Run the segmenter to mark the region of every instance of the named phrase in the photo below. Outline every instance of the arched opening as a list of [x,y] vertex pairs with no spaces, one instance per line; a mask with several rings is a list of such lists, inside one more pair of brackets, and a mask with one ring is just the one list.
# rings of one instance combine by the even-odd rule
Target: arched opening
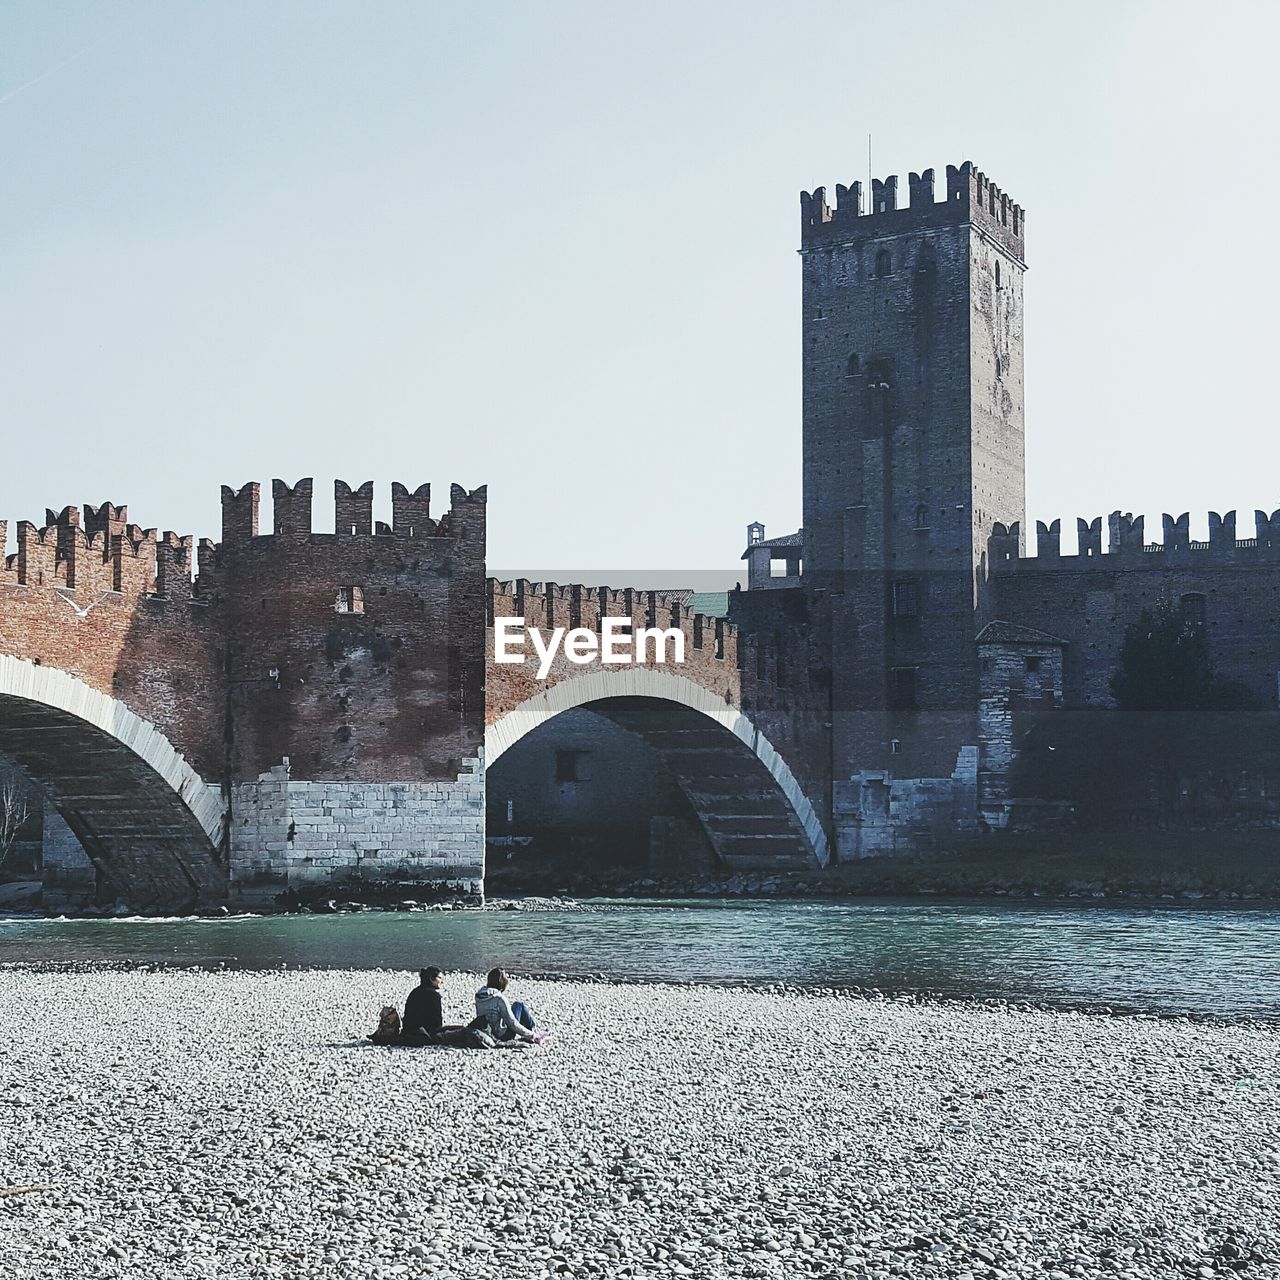
[[882,249],[876,253],[875,264],[875,274],[877,278],[887,277],[892,272],[892,258],[889,250]]
[[216,851],[222,835],[223,811],[220,795],[197,775],[159,731],[118,702],[65,673],[0,654],[0,757],[14,764],[40,792],[41,838],[47,853],[58,848],[71,866],[77,853],[88,866],[81,878],[84,894],[101,903],[123,904],[136,911],[181,912],[226,898],[227,867]]
[[531,731],[486,770],[486,883],[489,894],[617,889],[649,879],[696,876],[712,879],[716,873],[714,851],[691,803],[658,750],[622,724],[586,706],[567,710]]
[[580,891],[652,880],[714,880],[741,870],[809,868],[827,862],[826,839],[814,811],[785,762],[739,711],[686,678],[644,669],[620,678],[596,672],[560,683],[514,710],[488,730],[486,745],[488,891],[502,893],[505,883],[527,889]]

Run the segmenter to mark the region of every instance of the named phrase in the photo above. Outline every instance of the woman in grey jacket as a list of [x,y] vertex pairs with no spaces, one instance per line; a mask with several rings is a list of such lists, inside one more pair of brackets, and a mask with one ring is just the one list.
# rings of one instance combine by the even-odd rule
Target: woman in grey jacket
[[519,1002],[514,1008],[505,994],[509,979],[504,970],[495,967],[487,974],[485,986],[478,990],[475,997],[477,1020],[483,1019],[485,1028],[495,1039],[505,1041],[516,1039],[537,1043],[541,1038],[534,1029],[532,1016]]

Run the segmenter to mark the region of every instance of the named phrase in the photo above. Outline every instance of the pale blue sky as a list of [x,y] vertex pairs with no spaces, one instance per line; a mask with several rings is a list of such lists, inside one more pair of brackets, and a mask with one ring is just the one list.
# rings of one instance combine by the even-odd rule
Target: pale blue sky
[[1192,510],[1193,530],[1206,528],[1206,510],[1239,507],[1245,537],[1256,506],[1280,507],[1280,456],[1274,408],[1277,177],[1276,6],[1250,3],[794,4],[68,3],[10,0],[0,10],[0,414],[0,519],[36,518],[69,502],[125,501],[139,523],[217,537],[219,483],[316,476],[318,528],[332,527],[331,479],[377,480],[383,506],[392,480],[432,483],[442,510],[450,481],[489,485],[492,566],[735,570],[749,519],[779,534],[797,526],[800,506],[798,191],[864,175],[867,130],[874,130],[877,176],[972,159],[1028,210],[1027,349],[1028,492],[1030,518],[1131,511]]

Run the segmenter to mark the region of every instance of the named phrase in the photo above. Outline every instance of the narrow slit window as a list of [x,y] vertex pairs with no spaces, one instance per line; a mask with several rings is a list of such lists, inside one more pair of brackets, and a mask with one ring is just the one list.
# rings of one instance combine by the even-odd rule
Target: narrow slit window
[[913,667],[898,667],[890,670],[890,700],[892,708],[896,710],[909,710],[917,707],[917,669]]
[[335,605],[336,613],[364,613],[364,601],[362,587],[354,586],[339,587]]

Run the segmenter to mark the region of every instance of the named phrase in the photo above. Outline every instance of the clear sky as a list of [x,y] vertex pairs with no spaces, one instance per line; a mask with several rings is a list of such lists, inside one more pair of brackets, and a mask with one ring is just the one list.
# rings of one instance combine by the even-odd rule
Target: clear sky
[[800,511],[799,191],[863,177],[871,130],[877,176],[972,160],[1028,210],[1027,409],[1029,517],[1064,517],[1064,549],[1074,548],[1074,516],[1132,512],[1191,511],[1193,536],[1204,536],[1207,509],[1240,508],[1241,536],[1251,536],[1254,507],[1280,508],[1280,446],[1272,388],[1280,283],[1276,246],[1280,7],[1270,3],[715,3],[218,3],[6,1],[0,14],[0,518],[41,520],[46,506],[114,500],[141,524],[218,537],[218,485],[315,476],[317,529],[332,528],[332,479],[376,480],[385,511],[390,481],[431,482],[441,511],[451,482],[489,485],[491,566],[736,570],[748,520],[764,519],[771,535],[795,529]]

